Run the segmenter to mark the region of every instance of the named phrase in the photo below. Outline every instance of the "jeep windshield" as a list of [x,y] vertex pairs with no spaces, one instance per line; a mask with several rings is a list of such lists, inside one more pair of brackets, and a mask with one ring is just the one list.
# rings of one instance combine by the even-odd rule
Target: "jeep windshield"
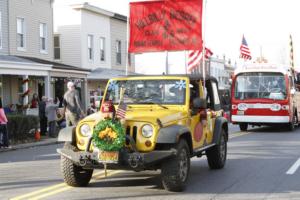
[[[123,102],[127,104],[156,104],[160,105],[164,104],[185,105],[186,87],[186,81],[177,79],[178,80],[164,80],[155,79],[151,80],[111,80],[108,84],[105,99],[105,101],[111,100],[114,104],[118,104],[123,97]],[[122,90],[124,94],[122,98],[122,96]]]
[[247,99],[253,99],[257,98],[272,99],[282,100],[286,99],[287,95],[286,86],[285,82],[284,75],[280,73],[260,72],[249,72],[247,73],[243,73],[237,76],[236,82],[235,85],[235,98],[240,100]]

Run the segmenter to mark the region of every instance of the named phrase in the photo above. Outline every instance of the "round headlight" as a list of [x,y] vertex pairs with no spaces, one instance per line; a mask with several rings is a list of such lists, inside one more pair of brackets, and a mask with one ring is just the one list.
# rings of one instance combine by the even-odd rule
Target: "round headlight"
[[80,127],[80,131],[81,135],[85,136],[86,137],[93,135],[92,134],[92,132],[90,126],[88,124],[84,124]]
[[247,108],[247,104],[241,103],[239,104],[238,105],[238,110],[245,111]]
[[279,111],[281,109],[281,105],[279,104],[272,104],[270,107],[271,110],[274,111]]
[[144,125],[142,128],[142,135],[147,138],[151,137],[153,134],[153,129],[151,125],[147,124],[148,125]]

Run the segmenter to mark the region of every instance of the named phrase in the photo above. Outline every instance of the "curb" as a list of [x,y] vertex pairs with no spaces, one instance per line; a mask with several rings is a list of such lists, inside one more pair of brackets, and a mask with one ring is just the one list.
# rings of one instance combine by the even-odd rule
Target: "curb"
[[3,152],[14,151],[14,150],[30,148],[35,147],[41,146],[45,146],[55,144],[59,144],[64,142],[61,142],[57,141],[57,138],[50,138],[48,139],[44,139],[46,140],[36,142],[20,144],[16,145],[12,145],[11,148],[7,149],[0,149],[0,153]]

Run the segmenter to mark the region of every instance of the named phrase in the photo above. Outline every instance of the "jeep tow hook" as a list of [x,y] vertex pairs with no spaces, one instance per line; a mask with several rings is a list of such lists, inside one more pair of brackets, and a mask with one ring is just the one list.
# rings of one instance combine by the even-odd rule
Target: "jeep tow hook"
[[143,160],[142,156],[138,153],[134,153],[128,158],[128,162],[131,168],[136,169],[142,165],[143,161]]
[[79,165],[82,167],[87,166],[85,165],[92,164],[93,163],[91,159],[91,156],[90,155],[86,155],[84,156],[80,156],[79,161]]

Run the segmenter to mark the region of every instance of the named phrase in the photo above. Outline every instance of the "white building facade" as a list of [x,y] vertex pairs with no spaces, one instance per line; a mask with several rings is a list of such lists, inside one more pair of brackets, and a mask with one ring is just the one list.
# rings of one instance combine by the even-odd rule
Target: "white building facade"
[[[60,43],[59,50],[54,50],[54,58],[59,62],[85,69],[88,69],[92,71],[88,78],[88,90],[89,96],[102,96],[108,79],[116,76],[125,75],[126,68],[130,72],[134,72],[134,60],[132,55],[128,61],[127,46],[127,17],[122,15],[107,11],[89,4],[87,3],[72,5],[70,1],[63,2],[61,1],[54,5],[54,25],[55,37]],[[130,62],[130,66],[126,64]]]

